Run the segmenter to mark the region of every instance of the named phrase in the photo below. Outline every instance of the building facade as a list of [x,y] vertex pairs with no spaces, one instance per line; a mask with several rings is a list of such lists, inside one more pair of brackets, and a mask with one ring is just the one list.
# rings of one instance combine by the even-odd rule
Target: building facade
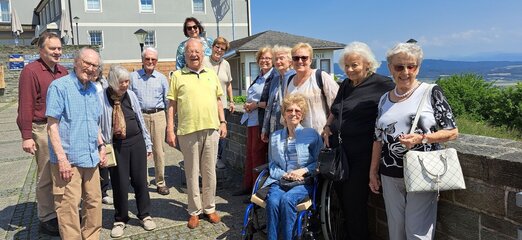
[[[35,5],[35,0],[0,0],[0,45],[31,45],[31,41],[34,37],[35,33],[35,28],[38,24],[38,20],[33,10]],[[19,31],[17,35],[13,33],[12,25],[13,15],[17,15],[17,19],[20,20],[22,31]]]
[[205,35],[212,38],[222,36],[231,41],[248,36],[250,32],[250,19],[249,0],[40,0],[34,11],[38,19],[37,34],[46,31],[53,31],[56,26],[62,36],[65,44],[98,45],[105,63],[123,63],[140,61],[140,47],[134,32],[140,29],[147,31],[148,35],[145,41],[145,46],[154,46],[160,51],[160,61],[175,61],[177,47],[180,42],[186,39],[183,33],[183,24],[186,17],[194,17],[201,21],[205,29]]

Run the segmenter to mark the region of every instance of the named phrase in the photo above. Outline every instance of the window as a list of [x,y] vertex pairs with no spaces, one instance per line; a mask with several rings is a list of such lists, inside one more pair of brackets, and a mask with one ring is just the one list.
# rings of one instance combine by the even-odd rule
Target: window
[[48,3],[50,13],[51,19],[54,19],[55,15],[56,17],[55,13],[55,9],[54,4],[55,6],[55,2],[56,1],[52,0]]
[[85,0],[85,7],[86,11],[96,11],[101,12],[101,0]]
[[320,62],[320,69],[328,73],[330,73],[330,59],[321,59]]
[[249,65],[250,73],[250,77],[252,83],[255,79],[256,79],[260,72],[259,66],[258,63],[254,62],[250,62]]
[[145,39],[144,45],[146,46],[155,47],[155,31],[153,30],[151,31],[147,31],[147,35]]
[[89,31],[89,39],[90,45],[96,45],[103,46],[103,42],[102,31],[98,30],[91,30],[93,31]]
[[193,13],[205,13],[205,0],[192,0],[193,2]]
[[55,5],[55,11],[56,13],[60,13],[61,11],[61,4],[60,2],[62,1],[55,1],[54,4],[55,2],[54,7]]
[[10,11],[9,0],[0,0],[0,22],[11,22]]
[[154,5],[153,1],[155,0],[139,0],[140,4],[140,12],[154,12]]

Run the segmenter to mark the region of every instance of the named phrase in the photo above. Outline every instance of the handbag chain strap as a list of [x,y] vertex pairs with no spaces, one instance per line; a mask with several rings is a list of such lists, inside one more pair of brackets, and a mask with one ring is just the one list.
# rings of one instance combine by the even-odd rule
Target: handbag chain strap
[[419,156],[418,157],[419,162],[421,166],[421,167],[428,175],[433,176],[432,179],[435,183],[437,187],[437,200],[439,199],[440,193],[440,189],[441,177],[445,175],[448,169],[447,162],[447,158],[443,156],[442,155],[439,155],[440,159],[443,164],[444,168],[442,171],[442,173],[433,173],[428,170],[425,166],[424,164],[424,160]]
[[409,133],[412,134],[413,134],[417,125],[420,115],[421,111],[423,107],[429,92],[431,91],[434,86],[434,84],[430,84],[428,88],[425,91],[422,98],[420,103],[417,109],[415,118],[414,119],[412,126]]

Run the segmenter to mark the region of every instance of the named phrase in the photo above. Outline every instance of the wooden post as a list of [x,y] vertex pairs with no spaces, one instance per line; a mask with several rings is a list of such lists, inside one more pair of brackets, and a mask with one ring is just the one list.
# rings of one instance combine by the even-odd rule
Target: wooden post
[[0,64],[0,96],[3,96],[5,91],[6,84],[5,82],[4,65],[2,64]]

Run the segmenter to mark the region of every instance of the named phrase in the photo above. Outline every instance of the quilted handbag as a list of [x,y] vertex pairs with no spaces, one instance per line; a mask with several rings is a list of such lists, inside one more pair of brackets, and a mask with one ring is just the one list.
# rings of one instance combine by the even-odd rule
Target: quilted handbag
[[[432,151],[417,151],[411,150],[406,153],[403,160],[404,172],[404,179],[407,192],[419,192],[436,191],[439,197],[440,191],[449,190],[465,189],[466,187],[461,167],[458,158],[457,151],[453,147],[440,150]],[[428,94],[434,86],[432,85],[426,90],[417,110],[417,112],[410,131],[410,134],[414,132],[414,129],[418,122],[420,113]]]

